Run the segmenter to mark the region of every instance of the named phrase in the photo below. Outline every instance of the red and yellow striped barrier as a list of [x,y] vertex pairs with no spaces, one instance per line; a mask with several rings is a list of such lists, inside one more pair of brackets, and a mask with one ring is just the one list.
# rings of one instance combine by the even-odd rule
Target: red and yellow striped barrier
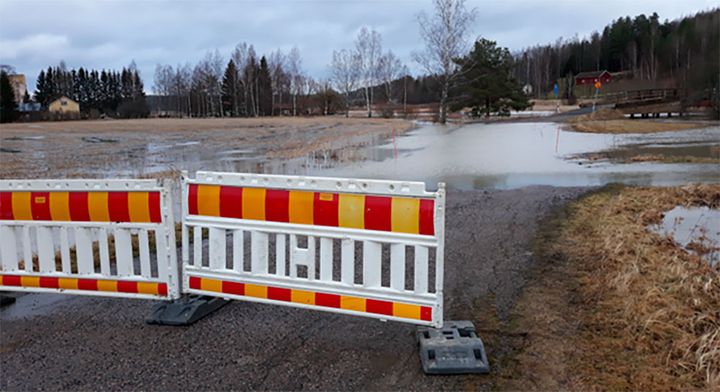
[[0,274],[0,286],[4,286],[34,288],[41,288],[67,290],[76,290],[143,294],[147,294],[161,296],[167,296],[167,283],[98,279],[33,276],[7,275]]
[[361,194],[316,192],[197,184],[189,184],[188,209],[190,215],[195,215],[326,226],[427,235],[434,235],[434,199],[365,195]]
[[55,221],[108,222],[161,223],[160,192],[134,191],[93,191],[89,192],[81,191],[55,191],[45,192],[14,191],[10,192],[0,192],[0,220]]
[[415,320],[432,321],[432,307],[389,301],[377,300],[353,296],[349,296],[277,287],[235,282],[190,276],[189,281],[190,289],[226,294],[301,304],[376,314]]

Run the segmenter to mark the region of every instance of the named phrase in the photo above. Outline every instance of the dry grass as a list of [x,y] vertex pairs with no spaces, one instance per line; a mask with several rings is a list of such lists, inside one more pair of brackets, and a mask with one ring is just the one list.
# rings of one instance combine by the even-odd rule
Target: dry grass
[[596,133],[648,133],[676,131],[705,127],[707,125],[701,122],[692,122],[681,120],[672,121],[668,120],[642,119],[627,119],[621,112],[610,109],[601,109],[593,113],[578,116],[569,122],[568,126],[571,130],[579,132]]
[[585,198],[571,207],[569,219],[561,227],[555,241],[546,245],[548,253],[568,261],[569,275],[577,282],[576,304],[569,309],[580,323],[571,343],[577,348],[569,356],[575,376],[580,383],[599,389],[672,390],[720,389],[720,267],[711,268],[705,260],[678,247],[670,238],[662,237],[647,230],[648,225],[660,222],[664,212],[678,205],[720,207],[720,185],[703,185],[678,188],[626,188],[616,192],[601,192]]

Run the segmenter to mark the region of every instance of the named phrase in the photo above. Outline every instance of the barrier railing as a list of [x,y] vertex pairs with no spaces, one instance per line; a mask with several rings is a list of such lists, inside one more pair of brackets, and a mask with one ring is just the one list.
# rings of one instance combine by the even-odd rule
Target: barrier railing
[[0,180],[0,290],[9,291],[59,292],[71,294],[160,299],[177,299],[180,293],[174,227],[168,190],[152,180]]
[[197,172],[195,180],[183,175],[183,224],[182,228],[183,292],[306,308],[435,326],[442,326],[443,316],[444,184],[435,192],[426,192],[424,183],[208,172]]

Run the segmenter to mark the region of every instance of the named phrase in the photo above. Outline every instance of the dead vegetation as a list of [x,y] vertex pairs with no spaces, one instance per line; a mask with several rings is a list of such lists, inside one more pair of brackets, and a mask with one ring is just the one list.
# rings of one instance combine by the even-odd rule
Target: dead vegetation
[[517,306],[513,324],[514,330],[527,332],[529,337],[512,370],[554,376],[520,380],[508,378],[506,387],[518,389],[665,390],[719,390],[720,383],[720,266],[713,267],[699,256],[679,247],[671,238],[658,235],[648,230],[646,226],[661,222],[664,212],[678,205],[720,207],[720,185],[702,185],[677,188],[610,188],[585,197],[568,208],[539,239],[538,250],[543,262],[537,279],[527,287]]
[[648,133],[678,131],[703,127],[708,125],[701,122],[692,122],[683,120],[631,119],[625,118],[622,112],[611,109],[600,109],[593,113],[578,116],[568,123],[568,128],[573,131],[592,133]]

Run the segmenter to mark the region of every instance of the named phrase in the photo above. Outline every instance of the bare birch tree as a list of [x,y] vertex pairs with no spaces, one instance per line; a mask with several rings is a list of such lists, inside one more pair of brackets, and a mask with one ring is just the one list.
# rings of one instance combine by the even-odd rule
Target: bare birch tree
[[287,67],[287,71],[290,83],[290,93],[292,97],[292,108],[293,116],[297,116],[297,96],[302,93],[304,81],[302,70],[302,62],[299,49],[297,47],[293,47],[286,59]]
[[377,73],[379,81],[383,83],[386,97],[388,103],[392,103],[393,99],[392,82],[400,78],[404,70],[404,66],[400,60],[396,57],[392,51],[389,51],[380,57],[378,64]]
[[444,124],[447,119],[449,89],[457,76],[458,65],[453,61],[467,53],[469,45],[467,37],[471,25],[475,18],[475,9],[468,10],[465,5],[465,0],[434,0],[435,13],[431,16],[423,12],[418,15],[421,36],[425,42],[425,49],[420,52],[413,53],[413,59],[419,63],[429,74],[436,75],[439,79],[441,87],[439,121]]
[[336,89],[344,95],[346,113],[346,117],[349,117],[350,99],[350,94],[357,86],[360,70],[360,63],[358,54],[353,51],[343,49],[339,51],[334,51],[331,66],[332,80]]
[[377,80],[378,68],[378,62],[382,54],[381,37],[379,33],[373,29],[368,29],[368,26],[363,26],[358,34],[355,43],[355,49],[357,53],[360,64],[360,82],[363,89],[368,113],[368,117],[372,117],[373,87]]

